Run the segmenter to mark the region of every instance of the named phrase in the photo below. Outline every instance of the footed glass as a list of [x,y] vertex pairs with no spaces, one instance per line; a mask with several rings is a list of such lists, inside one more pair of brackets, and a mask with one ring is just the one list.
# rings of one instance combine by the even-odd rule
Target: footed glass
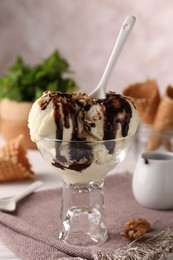
[[37,142],[37,146],[45,160],[55,167],[57,167],[57,171],[61,176],[63,180],[63,185],[61,209],[59,239],[63,240],[64,242],[76,245],[87,246],[98,245],[103,243],[107,240],[108,235],[105,218],[105,209],[103,189],[105,176],[110,171],[115,168],[115,166],[123,160],[129,149],[132,142],[132,136],[121,138],[114,140],[109,140],[89,142],[85,141],[65,141],[54,139],[44,138]]

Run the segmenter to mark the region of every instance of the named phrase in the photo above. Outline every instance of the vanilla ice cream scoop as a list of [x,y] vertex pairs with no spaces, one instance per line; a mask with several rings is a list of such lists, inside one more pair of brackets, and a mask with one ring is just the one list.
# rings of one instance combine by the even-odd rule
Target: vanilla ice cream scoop
[[[135,133],[139,122],[138,114],[136,108],[130,99],[112,92],[107,93],[105,99],[99,99],[91,98],[84,93],[79,93],[65,94],[58,92],[46,92],[33,104],[29,116],[29,121],[28,125],[30,129],[31,139],[36,142],[39,149],[44,151],[44,138],[48,138],[50,141],[51,158],[55,158],[51,162],[54,166],[60,169],[63,173],[63,178],[66,178],[66,182],[73,183],[71,182],[80,181],[88,182],[94,178],[98,180],[103,177],[106,172],[116,165],[119,159],[117,155],[117,161],[114,160],[116,154],[121,154],[120,152],[130,145],[132,137]],[[114,140],[121,140],[122,137],[131,137],[119,142]],[[75,174],[81,172],[86,174]]]
[[30,130],[31,139],[35,142],[39,141],[41,138],[46,137],[56,139],[69,141],[73,140],[98,141],[114,139],[124,137],[128,135],[135,135],[139,120],[136,108],[130,99],[112,92],[108,92],[105,99],[92,99],[84,93],[78,93],[66,94],[58,92],[53,93],[49,92],[46,92],[34,103],[30,112],[28,125]]

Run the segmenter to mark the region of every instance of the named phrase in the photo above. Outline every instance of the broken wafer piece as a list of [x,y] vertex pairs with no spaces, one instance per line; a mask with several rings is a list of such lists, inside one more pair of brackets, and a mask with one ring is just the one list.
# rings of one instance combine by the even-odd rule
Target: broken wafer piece
[[158,106],[160,102],[160,95],[158,85],[156,81],[154,80],[147,80],[144,82],[138,83],[131,85],[124,89],[123,94],[124,95],[133,98],[135,105],[137,108],[141,122],[145,123],[146,124],[152,124],[154,120]]
[[152,128],[152,132],[147,145],[147,150],[151,151],[156,149],[162,145],[168,150],[171,150],[171,145],[169,139],[171,131],[173,131],[173,87],[169,86],[168,86],[162,99],[158,107],[154,122]]
[[26,155],[27,151],[24,142],[24,137],[23,135],[19,135],[19,136],[14,139],[13,139],[6,144],[4,146],[0,147],[0,182],[15,180],[29,179],[34,177],[34,174],[32,170],[31,171],[31,166]]

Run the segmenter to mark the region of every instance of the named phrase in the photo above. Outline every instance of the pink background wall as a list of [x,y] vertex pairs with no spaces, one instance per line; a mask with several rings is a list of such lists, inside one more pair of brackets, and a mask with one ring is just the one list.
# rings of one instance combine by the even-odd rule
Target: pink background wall
[[129,14],[134,14],[137,18],[137,22],[123,51],[117,64],[109,84],[108,88],[116,91],[121,92],[123,88],[130,84],[150,78],[155,78],[158,82],[162,92],[168,84],[173,84],[173,0],[143,0],[139,1],[131,0],[127,0],[123,1],[119,0],[0,0],[0,74],[3,74],[8,66],[13,63],[18,55],[22,55],[27,62],[33,64],[48,56],[54,49],[58,48],[62,54],[69,62],[72,68],[75,72],[75,77],[82,90],[89,92],[98,84],[114,44],[120,28],[125,18]]

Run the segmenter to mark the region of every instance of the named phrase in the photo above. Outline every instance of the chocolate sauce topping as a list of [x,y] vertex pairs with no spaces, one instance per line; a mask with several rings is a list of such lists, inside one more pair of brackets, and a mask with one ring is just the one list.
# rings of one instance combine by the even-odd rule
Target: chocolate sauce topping
[[149,161],[143,154],[142,157],[144,159],[144,163],[147,164],[149,164]]
[[129,127],[130,120],[132,115],[132,110],[130,105],[125,98],[120,95],[116,94],[112,94],[107,93],[105,101],[104,99],[105,112],[105,116],[104,133],[104,140],[108,140],[115,139],[116,137],[117,132],[118,128],[118,123],[120,123],[122,127],[122,137],[123,137],[127,136]]
[[[79,138],[78,133],[78,120],[79,112],[82,116],[80,118],[82,121],[88,132],[90,132],[92,127],[95,127],[95,123],[93,122],[88,123],[85,117],[86,114],[90,109],[92,105],[99,104],[102,110],[104,117],[104,133],[103,140],[111,140],[116,138],[119,125],[121,125],[122,137],[124,137],[128,135],[129,126],[132,115],[132,111],[131,107],[127,98],[113,92],[108,92],[105,99],[92,99],[88,97],[85,93],[76,93],[69,94],[57,92],[52,93],[47,91],[39,103],[42,110],[45,110],[51,101],[53,103],[54,111],[54,116],[56,124],[56,138],[62,141],[63,137],[63,129],[64,127],[68,129],[70,126],[70,122],[72,122],[72,132],[71,141],[81,141],[79,142],[70,142],[69,153],[71,164],[65,167],[66,158],[60,155],[61,141],[56,143],[56,161],[52,163],[59,168],[63,169],[66,168],[72,169],[77,171],[81,171],[91,165],[93,156],[91,147],[86,143],[82,142],[85,140]],[[105,145],[109,152],[109,153],[113,153],[115,146],[115,142],[105,142]],[[86,163],[80,163],[82,159]]]

